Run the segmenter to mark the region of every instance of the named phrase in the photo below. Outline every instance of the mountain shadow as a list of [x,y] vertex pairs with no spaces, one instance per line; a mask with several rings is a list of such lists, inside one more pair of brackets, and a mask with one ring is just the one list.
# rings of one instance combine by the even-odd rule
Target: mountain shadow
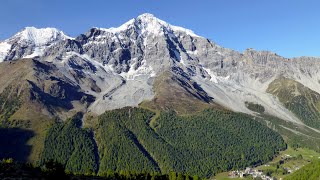
[[26,162],[31,152],[32,147],[26,143],[35,135],[33,131],[19,128],[0,128],[0,159],[8,158],[12,158],[17,161]]

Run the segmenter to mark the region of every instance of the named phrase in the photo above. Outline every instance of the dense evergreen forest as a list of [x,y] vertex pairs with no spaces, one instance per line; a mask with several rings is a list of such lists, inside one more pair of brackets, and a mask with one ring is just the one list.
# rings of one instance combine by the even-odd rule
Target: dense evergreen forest
[[[97,142],[99,147],[100,165],[99,174],[105,174],[108,170],[120,172],[121,171],[132,171],[141,172],[145,171],[150,172],[161,172],[156,160],[151,155],[149,151],[144,147],[145,143],[148,144],[152,142],[157,143],[159,140],[154,140],[155,134],[150,127],[148,129],[147,121],[152,118],[154,114],[151,112],[146,110],[134,108],[124,108],[126,109],[111,111],[107,112],[100,117],[97,127],[95,129]],[[154,143],[154,149],[160,149],[166,145],[161,146]],[[146,137],[145,142],[137,139],[141,136]],[[140,133],[138,138],[136,132]]]
[[[181,160],[189,159],[185,162],[185,167],[187,171],[199,172],[208,174],[212,172],[219,172],[229,170],[233,168],[237,169],[249,166],[261,164],[270,160],[277,152],[286,147],[280,135],[270,129],[251,119],[251,117],[243,114],[214,110],[207,110],[200,115],[188,117],[182,117],[176,116],[173,112],[169,113],[163,113],[157,122],[156,129],[161,136],[170,144],[177,148],[178,152],[182,153]],[[195,171],[193,167],[200,167]],[[205,163],[208,166],[200,166]]]
[[287,121],[283,121],[283,120],[276,117],[264,114],[260,117],[257,117],[255,120],[259,121],[264,124],[266,124],[270,128],[274,129],[282,135],[285,139],[287,144],[292,147],[295,148],[307,148],[315,151],[320,152],[320,133],[315,129]]
[[292,112],[302,121],[307,125],[314,128],[320,128],[320,94],[312,90],[300,83],[296,81],[289,79],[284,78],[280,78],[272,82],[266,91],[278,97],[285,107]]
[[0,179],[28,179],[32,180],[35,179],[39,179],[46,180],[44,179],[54,180],[58,179],[65,180],[75,180],[79,179],[84,180],[84,179],[97,180],[154,180],[196,180],[200,179],[197,176],[191,177],[188,175],[180,174],[182,173],[170,172],[169,174],[151,173],[146,172],[142,173],[129,172],[129,171],[119,173],[115,172],[110,172],[105,176],[83,175],[79,175],[70,173],[66,173],[64,169],[62,164],[52,161],[46,162],[43,166],[37,167],[29,163],[21,163],[15,162],[11,159],[3,159],[0,163]]
[[[118,172],[126,170],[141,172],[142,171],[152,171],[166,173],[173,171],[195,175],[202,177],[209,177],[218,172],[261,164],[270,160],[281,150],[287,148],[280,135],[267,127],[254,120],[248,115],[219,110],[208,110],[198,115],[188,116],[178,116],[173,112],[164,112],[156,119],[152,119],[153,113],[144,109],[134,108],[124,108],[124,109],[106,112],[99,118],[97,127],[95,127],[96,137],[99,146],[100,164],[99,174],[105,174],[108,170]],[[152,126],[149,125],[150,121],[154,121]]]
[[81,112],[65,122],[55,122],[47,132],[44,144],[44,149],[37,165],[41,167],[51,161],[61,164],[67,173],[106,176],[114,174],[141,174],[145,173],[154,174],[170,174],[175,171],[177,175],[187,174],[191,177],[197,176],[201,178],[210,177],[219,172],[247,167],[248,166],[259,165],[271,160],[279,151],[285,149],[286,145],[279,134],[248,115],[223,110],[213,109],[206,110],[199,114],[184,116],[179,116],[173,111],[162,112],[157,115],[151,111],[140,108],[128,108],[120,109],[106,112],[93,122],[91,128],[82,128],[82,116]]
[[65,123],[55,123],[49,131],[45,140],[45,147],[40,160],[40,166],[51,160],[53,160],[64,165],[65,169],[70,172],[82,174],[92,174],[96,172],[98,167],[97,160],[98,158],[96,154],[95,143],[92,137],[92,132],[88,129],[82,129],[81,127],[82,121],[81,123],[82,114],[78,112],[74,117],[70,119]]

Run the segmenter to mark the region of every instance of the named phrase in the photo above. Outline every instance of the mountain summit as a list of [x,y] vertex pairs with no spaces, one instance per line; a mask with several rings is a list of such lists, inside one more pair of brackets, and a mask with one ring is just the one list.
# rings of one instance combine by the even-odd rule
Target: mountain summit
[[41,56],[45,48],[50,45],[58,41],[68,39],[72,39],[61,31],[55,28],[42,28],[38,29],[34,27],[26,27],[21,31],[16,34],[12,37],[0,43],[0,61],[18,59],[23,57],[26,58],[30,57]]
[[159,19],[153,15],[148,13],[146,13],[141,15],[134,19],[132,19],[124,24],[117,28],[111,28],[107,29],[103,28],[99,28],[102,30],[113,33],[118,33],[122,31],[125,31],[129,29],[133,28],[140,32],[142,34],[151,33],[155,35],[158,35],[171,34],[175,31],[180,31],[193,36],[197,36],[197,35],[193,33],[193,31],[180,27],[171,25],[166,22]]
[[55,28],[44,28],[38,29],[34,27],[26,27],[20,32],[15,35],[11,38],[10,39],[11,42],[19,40],[19,43],[28,42],[31,44],[37,45],[38,46],[45,45],[49,43],[51,43],[55,41],[67,39],[70,39],[70,37],[66,36],[63,32]]
[[[24,58],[33,58],[34,73],[27,77],[20,75],[21,81],[26,80],[32,92],[36,90],[44,96],[37,102],[52,102],[47,99],[58,98],[69,106],[60,107],[56,104],[46,104],[42,106],[49,115],[63,117],[63,113],[79,110],[95,114],[99,114],[111,109],[140,105],[162,110],[173,109],[180,113],[190,113],[214,106],[218,106],[234,111],[255,115],[257,114],[252,105],[263,107],[263,113],[276,116],[281,119],[303,125],[311,126],[316,128],[320,127],[320,122],[312,122],[305,118],[295,109],[300,98],[310,105],[310,109],[319,109],[318,97],[320,92],[320,59],[307,57],[288,59],[267,51],[257,51],[250,49],[242,53],[222,47],[207,39],[194,34],[191,30],[169,24],[157,18],[151,14],[143,14],[116,28],[92,28],[85,33],[73,38],[67,36],[62,32],[53,28],[38,29],[31,27],[25,29],[0,44],[0,61],[19,61]],[[70,88],[80,95],[70,99],[66,97]],[[312,111],[312,119],[318,117],[317,111]],[[291,101],[284,100],[283,96],[290,96]],[[278,89],[284,85],[288,89]],[[12,84],[5,83],[11,87],[16,87]],[[11,66],[5,62],[2,66]],[[309,99],[309,94],[316,98]],[[80,98],[81,93],[85,98]],[[13,67],[19,68],[19,64]],[[297,91],[292,90],[295,86]]]

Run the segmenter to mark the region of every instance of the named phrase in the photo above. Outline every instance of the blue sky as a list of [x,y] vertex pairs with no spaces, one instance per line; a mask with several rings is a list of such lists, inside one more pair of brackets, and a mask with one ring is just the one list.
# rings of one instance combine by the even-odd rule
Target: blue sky
[[76,36],[87,31],[92,27],[116,27],[133,18],[145,12],[152,13],[157,17],[172,24],[184,27],[192,30],[197,34],[208,38],[225,47],[237,50],[241,52],[247,48],[253,48],[259,50],[268,50],[273,51],[285,57],[306,56],[320,56],[320,0],[314,0],[205,0],[50,0],[1,0],[0,5],[0,40],[8,38],[26,26],[45,27],[55,27],[63,31],[70,36]]

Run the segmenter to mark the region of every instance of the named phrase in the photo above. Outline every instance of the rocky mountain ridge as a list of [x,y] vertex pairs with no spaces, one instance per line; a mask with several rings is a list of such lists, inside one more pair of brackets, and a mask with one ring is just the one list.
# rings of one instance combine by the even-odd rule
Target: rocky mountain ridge
[[[289,78],[320,94],[320,58],[303,57],[288,59],[271,52],[248,49],[242,53],[230,49],[224,48],[205,38],[195,34],[190,30],[171,25],[149,14],[143,14],[119,27],[107,29],[101,28],[92,28],[87,32],[74,38],[66,36],[63,32],[53,29],[42,29],[28,28],[9,39],[0,43],[0,61],[12,61],[24,58],[33,58],[40,62],[51,63],[73,87],[78,87],[80,91],[94,97],[95,101],[89,106],[87,111],[96,114],[100,114],[107,110],[130,106],[137,106],[143,102],[161,98],[157,96],[160,86],[155,87],[155,82],[166,73],[165,81],[171,83],[161,83],[167,87],[162,87],[161,92],[170,89],[173,84],[182,92],[186,94],[185,98],[193,97],[197,101],[206,104],[218,104],[230,110],[255,115],[256,113],[247,108],[245,102],[250,102],[262,105],[265,109],[265,113],[276,116],[282,119],[300,124],[305,124],[292,111],[288,110],[278,98],[267,91],[270,84],[280,78]],[[44,81],[45,76],[38,76],[38,81]]]

